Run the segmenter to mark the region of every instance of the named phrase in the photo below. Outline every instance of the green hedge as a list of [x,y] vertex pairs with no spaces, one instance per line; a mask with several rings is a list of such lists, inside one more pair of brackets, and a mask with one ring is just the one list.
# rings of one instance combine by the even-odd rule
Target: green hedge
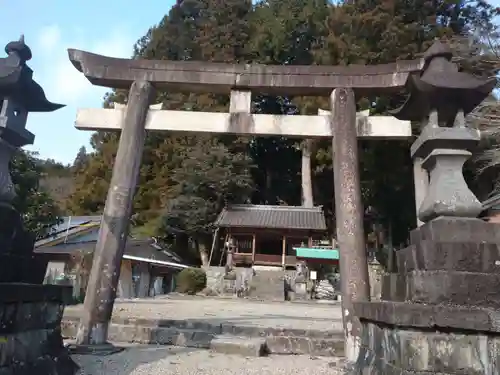
[[189,294],[195,294],[203,290],[206,286],[206,274],[204,270],[199,268],[187,268],[178,273],[176,278],[177,292]]

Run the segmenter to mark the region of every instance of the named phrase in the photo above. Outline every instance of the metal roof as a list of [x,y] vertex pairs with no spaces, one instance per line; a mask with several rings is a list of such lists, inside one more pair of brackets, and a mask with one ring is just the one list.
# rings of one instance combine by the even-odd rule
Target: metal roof
[[321,206],[317,207],[309,208],[298,206],[282,206],[260,205],[232,205],[223,209],[215,223],[216,227],[236,227],[259,228],[288,229],[295,229],[325,231],[327,229],[324,214]]
[[99,227],[103,216],[99,216],[73,216],[63,217],[61,223],[52,227],[50,233],[47,237],[40,240],[35,243],[35,247],[43,246],[52,242],[75,235],[79,234],[92,228]]
[[[153,245],[153,240],[143,240],[129,239],[127,242],[124,254],[124,259],[129,259],[178,268],[187,268],[190,267],[181,263],[179,257],[175,256],[171,253],[156,249]],[[67,254],[69,255],[80,251],[89,252],[89,253],[94,251],[96,243],[95,241],[77,242],[68,242],[55,245],[42,246],[35,248],[34,252],[41,254]]]
[[[52,254],[70,254],[77,251],[93,252],[96,244],[101,220],[103,216],[73,216],[64,218],[62,223],[54,227],[51,235],[35,243],[35,253]],[[154,239],[140,239],[128,238],[124,256],[125,258],[179,268],[186,268],[186,265],[181,264],[181,258],[176,254],[163,249],[158,245]]]

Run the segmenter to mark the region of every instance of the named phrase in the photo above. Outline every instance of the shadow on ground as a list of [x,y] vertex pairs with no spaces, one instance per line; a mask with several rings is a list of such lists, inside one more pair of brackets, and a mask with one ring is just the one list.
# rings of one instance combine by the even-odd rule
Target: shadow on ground
[[171,356],[171,363],[176,365],[176,356],[179,354],[185,354],[199,351],[199,349],[146,345],[140,345],[122,344],[126,348],[121,352],[107,356],[81,355],[72,355],[73,360],[80,366],[80,371],[76,374],[81,375],[129,375],[142,372],[136,370],[142,365],[149,364],[170,358]]

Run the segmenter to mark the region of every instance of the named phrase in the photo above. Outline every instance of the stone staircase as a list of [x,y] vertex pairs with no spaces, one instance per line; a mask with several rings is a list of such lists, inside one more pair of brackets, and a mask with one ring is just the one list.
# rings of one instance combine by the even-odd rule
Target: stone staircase
[[238,354],[247,357],[257,357],[266,356],[269,352],[265,338],[254,338],[240,337],[228,335],[217,335],[210,343],[210,348],[213,352],[228,354]]
[[257,269],[250,283],[251,287],[250,297],[261,300],[268,301],[284,301],[285,299],[284,285],[285,281],[285,271],[281,270],[263,270]]
[[[165,320],[113,318],[108,331],[108,339],[112,342],[119,342],[164,345],[210,349],[214,351],[231,354],[240,354],[246,356],[261,356],[269,354],[306,354],[316,356],[327,356],[342,357],[344,353],[344,345],[342,331],[326,331],[302,330],[283,328],[267,328],[226,324],[207,323],[203,321],[185,320]],[[66,316],[61,324],[63,338],[75,340],[79,321],[78,317]]]

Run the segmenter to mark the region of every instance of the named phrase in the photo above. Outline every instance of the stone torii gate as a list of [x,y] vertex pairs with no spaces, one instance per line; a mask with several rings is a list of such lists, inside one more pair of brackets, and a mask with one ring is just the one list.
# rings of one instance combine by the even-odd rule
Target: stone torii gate
[[[269,136],[274,135],[304,138],[330,137],[335,151],[334,165],[335,201],[337,220],[336,225],[338,241],[341,254],[340,265],[342,277],[342,303],[347,359],[354,360],[358,352],[360,324],[353,312],[353,301],[369,301],[369,290],[359,175],[357,138],[399,139],[411,137],[410,123],[386,117],[372,117],[356,114],[355,95],[370,95],[385,94],[402,89],[411,74],[420,72],[424,65],[424,60],[400,61],[396,63],[372,66],[351,66],[345,67],[311,66],[240,65],[217,63],[138,60],[112,58],[70,48],[69,58],[75,67],[94,85],[129,90],[127,106],[113,109],[83,109],[78,111],[76,127],[85,130],[121,130],[119,145],[88,286],[77,341],[80,346],[105,346],[120,270],[120,264],[128,232],[128,223],[141,161],[146,130],[159,131],[223,133]],[[283,116],[250,114],[251,95],[258,93],[291,96],[330,96],[330,114],[321,116]],[[230,113],[185,112],[159,110],[157,106],[150,107],[155,98],[155,89],[177,92],[217,93],[230,95]]]

